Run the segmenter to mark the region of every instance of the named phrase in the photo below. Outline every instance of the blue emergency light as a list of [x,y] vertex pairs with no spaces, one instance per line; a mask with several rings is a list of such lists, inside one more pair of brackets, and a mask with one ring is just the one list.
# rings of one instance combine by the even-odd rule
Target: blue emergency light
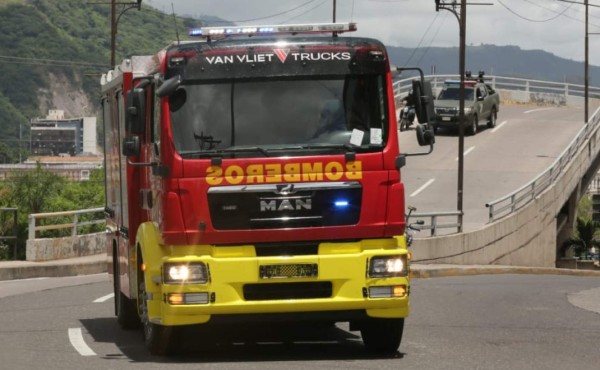
[[334,202],[335,207],[339,209],[343,209],[347,208],[350,204],[347,200],[338,200]]

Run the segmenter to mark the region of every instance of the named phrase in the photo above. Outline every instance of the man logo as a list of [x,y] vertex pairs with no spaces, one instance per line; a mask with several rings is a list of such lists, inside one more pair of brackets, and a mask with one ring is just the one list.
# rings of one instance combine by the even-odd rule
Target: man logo
[[283,195],[292,194],[296,192],[294,188],[294,184],[278,184],[277,186],[276,184],[276,189],[275,193]]
[[260,212],[275,211],[289,211],[310,210],[312,209],[312,198],[303,198],[305,199],[300,199],[264,200],[260,200]]

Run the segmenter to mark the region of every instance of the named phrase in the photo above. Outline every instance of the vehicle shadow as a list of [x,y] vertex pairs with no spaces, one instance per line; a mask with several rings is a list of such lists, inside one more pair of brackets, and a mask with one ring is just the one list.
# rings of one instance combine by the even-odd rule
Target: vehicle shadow
[[122,353],[111,353],[99,354],[102,358],[116,360],[126,360],[130,362],[189,363],[221,363],[291,361],[328,361],[374,359],[388,359],[403,358],[404,354],[400,352],[392,354],[371,354],[364,349],[360,335],[349,332],[346,325],[305,324],[301,325],[269,325],[201,326],[186,327],[177,332],[175,351],[168,357],[152,356],[145,347],[141,330],[126,331],[119,327],[115,318],[98,318],[96,319],[82,319],[81,323],[96,342],[115,344]]

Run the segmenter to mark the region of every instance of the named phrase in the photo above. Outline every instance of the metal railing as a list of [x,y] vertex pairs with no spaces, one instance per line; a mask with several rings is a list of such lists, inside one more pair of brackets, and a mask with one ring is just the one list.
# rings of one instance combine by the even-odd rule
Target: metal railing
[[[596,128],[600,120],[599,108],[552,165],[533,180],[522,187],[507,195],[485,204],[488,209],[488,223],[508,215],[525,206],[555,182],[560,174],[571,161],[582,145]],[[534,99],[536,94],[551,94],[561,99],[557,103],[564,104],[569,96],[584,98],[585,85],[496,76],[486,76],[486,83],[490,84],[496,90],[522,91],[530,94],[526,99]],[[437,229],[455,227],[459,223],[436,224],[436,220],[441,217],[460,217],[460,212],[438,211],[412,215],[416,217],[429,217],[431,221],[428,225],[421,225],[420,228],[432,230],[431,236],[436,236]],[[412,82],[417,76],[395,81],[393,87],[395,97],[399,98],[407,95],[412,87]],[[445,80],[453,79],[457,80],[461,77],[457,75],[436,75],[434,76],[425,76],[426,80],[430,81],[434,90],[442,86]],[[589,98],[600,98],[600,87],[589,87]]]
[[600,107],[594,113],[586,125],[582,127],[576,136],[549,168],[527,184],[512,193],[488,203],[485,204],[489,209],[489,223],[494,221],[516,211],[533,200],[541,193],[556,181],[561,172],[566,168],[580,148],[597,128],[600,121]]
[[[417,230],[421,231],[426,230],[430,230],[429,236],[438,236],[438,229],[457,228],[455,229],[459,230],[461,226],[458,221],[452,222],[442,222],[442,220],[449,218],[454,218],[456,221],[461,214],[461,212],[457,211],[448,211],[450,212],[418,213],[412,213],[410,217],[412,219],[417,219],[425,221],[425,223],[421,225],[412,224],[412,227]],[[429,222],[426,221],[422,219],[429,219]]]
[[[502,90],[519,91],[536,94],[551,94],[565,98],[570,96],[583,98],[585,95],[585,85],[558,82],[534,80],[519,78],[496,76],[485,76],[486,82],[491,85],[494,89]],[[394,96],[401,97],[407,94],[412,87],[412,81],[417,77],[411,77],[395,81],[393,84]],[[441,87],[445,80],[457,80],[461,77],[458,75],[431,75],[424,78],[431,82],[434,91]],[[589,98],[600,98],[600,88],[589,86]]]
[[[71,229],[71,236],[81,235],[78,230],[81,227],[105,223],[104,208],[95,208],[89,209],[71,211],[31,214],[29,216],[28,240],[32,240],[36,239],[36,233],[39,231]],[[100,215],[86,221],[79,221],[79,215]],[[42,219],[49,220],[45,225],[37,225],[37,221]],[[64,218],[66,217],[70,218],[70,222],[64,223]],[[52,223],[54,222],[63,222],[61,223]]]

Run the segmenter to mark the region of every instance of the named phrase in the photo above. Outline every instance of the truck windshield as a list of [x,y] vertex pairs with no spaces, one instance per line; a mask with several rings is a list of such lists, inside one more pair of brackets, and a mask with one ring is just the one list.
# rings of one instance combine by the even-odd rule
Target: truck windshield
[[310,155],[316,150],[339,151],[381,151],[387,139],[388,126],[385,78],[381,75],[334,76],[326,79],[290,79],[183,83],[170,98],[171,124],[175,147],[183,158],[195,158],[214,155],[237,157],[267,156],[274,152],[279,157],[283,151],[290,155]]
[[[438,100],[459,100],[460,97],[459,92],[459,87],[444,87],[438,96]],[[473,100],[474,93],[474,89],[471,87],[465,87],[465,100]]]

